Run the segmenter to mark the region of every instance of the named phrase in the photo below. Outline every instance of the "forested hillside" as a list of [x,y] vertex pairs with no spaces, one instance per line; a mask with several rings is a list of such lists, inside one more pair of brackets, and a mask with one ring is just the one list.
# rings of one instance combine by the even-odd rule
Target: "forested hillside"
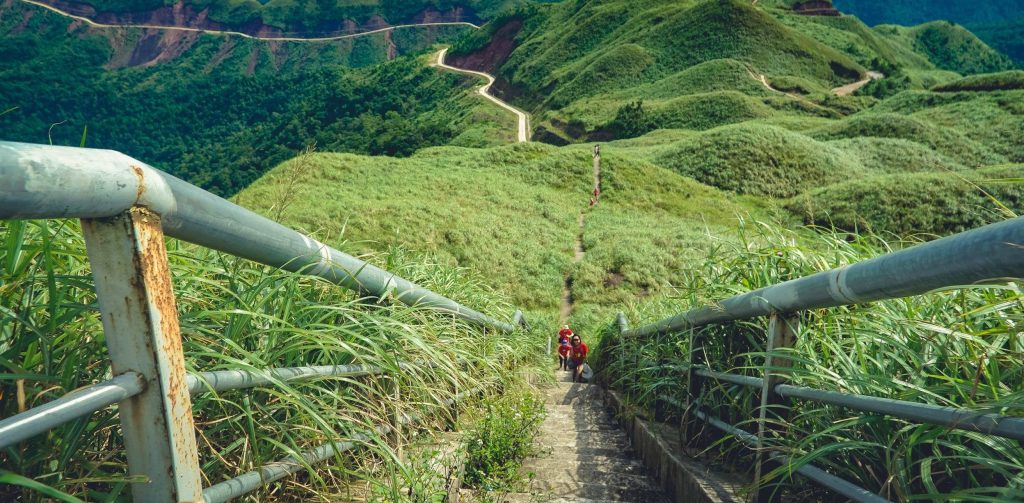
[[1014,59],[1018,65],[1024,65],[1024,0],[975,0],[967,2],[955,0],[907,0],[901,1],[879,0],[834,0],[834,4],[844,12],[855,15],[870,25],[893,24],[908,26],[939,20],[950,21],[964,25],[991,46]]
[[252,29],[257,26],[310,36],[317,34],[350,31],[378,27],[385,24],[399,24],[429,21],[464,21],[477,23],[502,10],[524,3],[525,0],[353,0],[332,1],[320,0],[270,0],[266,1],[250,0],[79,0],[60,4],[91,16],[112,17],[123,15],[135,18],[149,14],[169,11],[171,7],[203,14],[205,19],[237,29]]
[[[346,68],[386,60],[387,49],[379,36],[320,43],[270,43],[231,37],[192,34],[191,46],[177,54],[138,61],[142,55],[133,41],[147,35],[141,30],[93,30],[55,14],[18,2],[0,7],[0,108],[10,111],[0,117],[0,136],[6,140],[77,145],[84,135],[86,146],[119,150],[221,194],[230,195],[249,184],[269,168],[314,143],[321,149],[406,156],[420,147],[448,143],[472,129],[488,128],[489,120],[502,122],[508,119],[488,111],[474,112],[477,103],[469,97],[472,79],[432,71],[413,55],[361,70]],[[424,45],[415,32],[399,31],[389,37],[413,53]],[[496,141],[468,133],[455,143],[478,146]]]

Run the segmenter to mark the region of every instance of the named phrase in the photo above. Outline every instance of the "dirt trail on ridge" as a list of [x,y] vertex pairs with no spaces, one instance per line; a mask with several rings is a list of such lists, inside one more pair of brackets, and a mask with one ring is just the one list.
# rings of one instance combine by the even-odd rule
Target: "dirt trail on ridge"
[[[574,247],[574,256],[573,269],[585,258],[585,249],[583,243],[583,238],[586,220],[585,221],[586,212],[598,204],[600,197],[601,178],[600,165],[600,147],[595,145],[593,168],[593,190],[589,206],[580,211],[577,222],[578,231]],[[559,326],[566,325],[573,311],[574,303],[572,288],[574,280],[571,269],[565,278],[559,312]]]

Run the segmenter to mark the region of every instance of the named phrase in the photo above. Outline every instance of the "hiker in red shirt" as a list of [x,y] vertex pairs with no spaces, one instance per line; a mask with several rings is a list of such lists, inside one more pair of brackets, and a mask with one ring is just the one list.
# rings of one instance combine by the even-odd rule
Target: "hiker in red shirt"
[[570,349],[570,340],[573,335],[572,331],[567,325],[563,325],[562,329],[558,332],[558,341],[559,345],[558,349],[559,361],[559,365],[555,370],[569,370],[568,363],[568,356]]
[[588,351],[588,347],[581,339],[580,335],[573,335],[571,339],[571,345],[569,357],[569,366],[574,369],[573,378],[573,382],[583,382],[583,368]]

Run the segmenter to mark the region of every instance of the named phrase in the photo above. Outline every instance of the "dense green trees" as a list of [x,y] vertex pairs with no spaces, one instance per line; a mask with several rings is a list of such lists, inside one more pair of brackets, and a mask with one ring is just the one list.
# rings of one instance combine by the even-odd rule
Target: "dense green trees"
[[948,20],[964,25],[992,47],[1010,56],[1019,65],[1024,64],[1024,15],[1024,0],[976,0],[972,1],[952,0],[833,0],[836,7],[847,13],[855,15],[870,25],[885,24],[915,25],[935,20]]
[[[419,13],[427,9],[446,11],[457,8],[465,9],[468,21],[475,21],[515,5],[524,4],[524,0],[297,0],[188,0],[184,2],[198,10],[209,9],[209,19],[237,27],[256,20],[289,31],[315,31],[330,27],[337,29],[345,19],[365,24],[377,15],[393,24],[411,21]],[[82,0],[87,4],[94,6],[99,12],[137,12],[150,10],[173,4],[176,0]]]
[[56,40],[48,44],[41,38],[27,36],[6,40],[0,47],[0,109],[19,108],[0,117],[0,138],[17,141],[78,145],[83,129],[88,126],[87,146],[118,150],[221,194],[232,194],[311,142],[323,149],[375,154],[408,155],[422,146],[444,144],[458,133],[445,103],[456,99],[459,76],[433,71],[412,58],[403,58],[371,69],[355,70],[330,65],[276,72],[259,72],[249,75],[228,64],[193,72],[187,59],[150,68],[104,71],[109,49],[102,38]]

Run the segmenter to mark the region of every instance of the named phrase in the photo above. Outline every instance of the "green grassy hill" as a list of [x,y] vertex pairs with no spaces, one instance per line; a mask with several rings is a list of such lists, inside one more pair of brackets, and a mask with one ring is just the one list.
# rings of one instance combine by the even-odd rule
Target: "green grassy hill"
[[[833,96],[830,89],[860,79],[866,70],[882,71],[891,78],[868,85],[860,95],[884,98],[906,89],[925,89],[961,78],[960,74],[994,72],[1009,68],[1011,63],[961,27],[938,22],[909,29],[889,26],[873,29],[853,17],[808,16],[795,13],[789,4],[776,2],[758,4],[733,0],[671,2],[569,2],[535,7],[499,17],[469,43],[455,44],[455,56],[485,49],[484,34],[510,36],[496,27],[510,23],[523,26],[512,35],[515,48],[498,67],[498,91],[534,113],[537,138],[555,143],[633,136],[661,127],[703,130],[747,120],[784,116],[837,118],[870,107],[874,102]],[[643,117],[624,109],[625,105],[643,100]]]
[[[426,149],[405,160],[344,154],[316,154],[307,163],[296,160],[280,165],[236,197],[244,205],[271,216],[281,215],[289,224],[330,237],[324,241],[359,252],[382,250],[398,245],[429,254],[444,264],[485,272],[492,285],[511,296],[515,304],[539,312],[556,310],[564,277],[573,271],[573,252],[579,212],[587,209],[592,186],[590,146],[557,148],[539,143],[478,150],[448,147]],[[704,236],[713,231],[726,238],[738,217],[751,213],[762,214],[757,203],[737,198],[678,175],[636,156],[633,148],[611,148],[602,161],[603,191],[601,204],[586,212],[585,260],[580,266],[578,304],[612,305],[634,297],[640,292],[660,293],[678,278],[679,266],[709,246]],[[619,275],[623,277],[606,286],[605,279]]]
[[878,0],[834,0],[834,4],[842,11],[855,15],[871,25],[885,24],[916,25],[938,20],[952,21],[964,25],[991,46],[1014,59],[1018,65],[1024,63],[1024,33],[1021,29],[1024,24],[1024,0],[977,0],[969,2],[954,0],[904,0],[900,1]]

